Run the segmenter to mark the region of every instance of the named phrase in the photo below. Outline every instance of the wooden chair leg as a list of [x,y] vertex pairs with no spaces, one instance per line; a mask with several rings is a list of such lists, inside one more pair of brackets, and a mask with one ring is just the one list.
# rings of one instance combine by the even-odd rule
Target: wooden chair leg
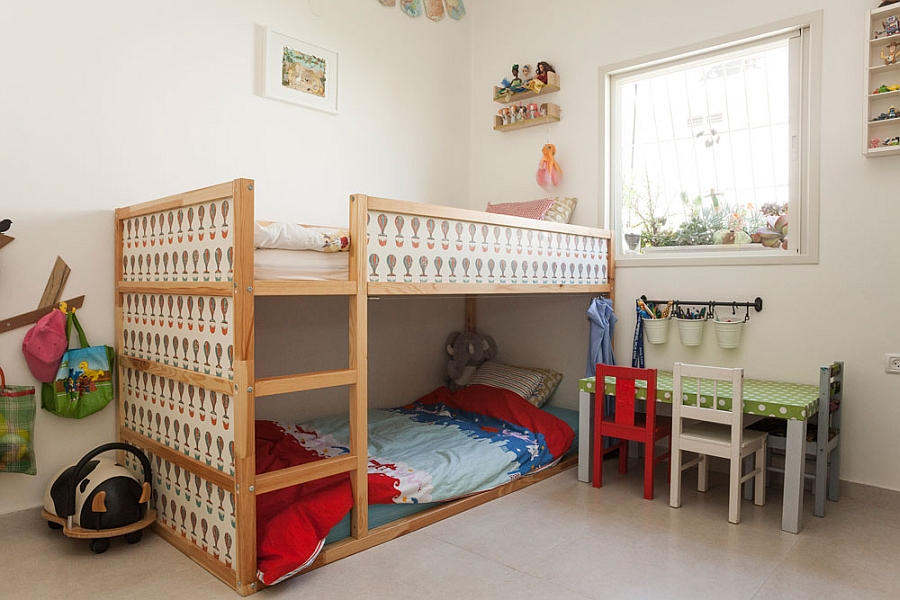
[[698,464],[698,491],[705,492],[708,490],[708,456],[702,455]]
[[[754,488],[755,480],[747,479],[743,486],[743,498],[747,500],[754,500]],[[749,473],[752,469],[751,459],[750,455],[743,458],[743,467],[745,473]]]
[[766,497],[766,460],[767,448],[764,446],[755,452],[754,468],[760,471],[753,477],[754,485],[754,505],[761,506],[765,505]]
[[741,495],[741,483],[742,461],[738,459],[736,460],[730,460],[729,491],[729,522],[735,524],[740,523]]
[[827,499],[837,503],[839,498],[840,482],[840,443],[832,450],[829,463],[828,484],[828,490]]
[[670,465],[668,466],[670,467],[667,471],[667,483],[671,483],[671,474],[672,452],[672,437],[670,434],[667,438],[667,454]]
[[645,457],[644,464],[644,498],[651,501],[654,497],[654,466],[655,448],[651,438],[649,443],[644,443],[644,453]]
[[818,517],[825,517],[825,508],[828,470],[827,468],[828,458],[827,449],[823,449],[816,455],[814,490],[815,500],[814,515]]
[[627,473],[628,449],[628,440],[620,440],[619,446],[619,473],[623,474]]
[[592,486],[596,488],[602,487],[603,453],[603,436],[596,435],[593,441]]
[[677,508],[681,506],[681,451],[676,446],[672,449],[670,457],[670,497],[669,501],[670,507]]

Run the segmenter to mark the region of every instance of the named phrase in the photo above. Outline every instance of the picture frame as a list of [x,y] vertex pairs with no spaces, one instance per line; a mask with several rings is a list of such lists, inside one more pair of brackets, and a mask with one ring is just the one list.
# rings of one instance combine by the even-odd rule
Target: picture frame
[[298,105],[332,114],[338,114],[338,54],[331,50],[297,39],[267,28],[265,33],[264,72],[264,91],[265,97]]

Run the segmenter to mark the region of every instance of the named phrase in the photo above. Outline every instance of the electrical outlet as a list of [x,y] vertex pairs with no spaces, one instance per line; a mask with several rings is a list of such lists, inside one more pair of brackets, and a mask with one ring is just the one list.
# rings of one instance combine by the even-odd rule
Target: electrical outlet
[[888,353],[884,357],[884,369],[886,373],[900,374],[900,354]]

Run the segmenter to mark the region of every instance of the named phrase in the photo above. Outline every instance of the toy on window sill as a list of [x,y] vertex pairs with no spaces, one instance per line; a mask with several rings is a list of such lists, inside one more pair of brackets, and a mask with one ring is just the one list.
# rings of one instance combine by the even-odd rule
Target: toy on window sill
[[562,172],[561,168],[555,159],[556,146],[548,143],[543,146],[542,151],[542,156],[536,174],[536,181],[543,189],[548,190],[552,187],[556,187],[559,183],[561,178]]

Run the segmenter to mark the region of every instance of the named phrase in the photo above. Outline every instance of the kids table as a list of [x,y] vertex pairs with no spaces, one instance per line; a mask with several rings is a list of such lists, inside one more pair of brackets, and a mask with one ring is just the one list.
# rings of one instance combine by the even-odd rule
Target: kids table
[[[819,389],[816,385],[745,379],[743,385],[743,410],[744,414],[781,418],[787,421],[784,492],[783,499],[782,530],[798,534],[802,528],[802,517],[807,419],[817,411],[819,399]],[[578,480],[589,483],[591,477],[593,408],[596,386],[595,377],[580,379],[579,420],[579,449]],[[673,377],[672,372],[659,370],[657,374],[657,401],[672,404]],[[640,383],[635,397],[646,400],[646,389],[640,389]],[[607,383],[605,394],[615,394],[614,384]],[[719,396],[728,395],[729,391],[720,384]]]

